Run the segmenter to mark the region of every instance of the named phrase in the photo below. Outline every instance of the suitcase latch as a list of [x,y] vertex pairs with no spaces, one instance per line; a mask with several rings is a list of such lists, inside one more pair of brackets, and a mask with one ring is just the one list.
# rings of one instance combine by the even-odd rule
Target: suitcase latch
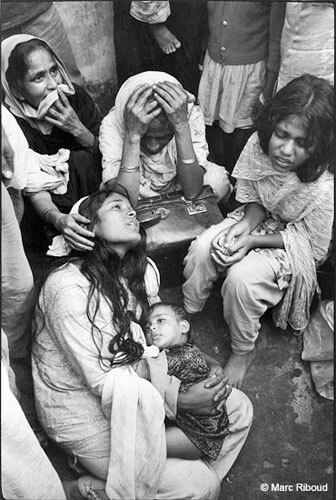
[[183,196],[182,199],[184,201],[187,211],[189,215],[196,215],[201,213],[205,213],[207,212],[207,208],[205,204],[206,203],[190,200],[186,200]]

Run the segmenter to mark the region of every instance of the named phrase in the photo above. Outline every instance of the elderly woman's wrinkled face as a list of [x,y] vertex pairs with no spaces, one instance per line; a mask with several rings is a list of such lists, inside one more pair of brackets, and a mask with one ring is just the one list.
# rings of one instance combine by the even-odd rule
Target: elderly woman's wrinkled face
[[51,92],[56,89],[58,85],[62,83],[62,78],[57,65],[51,53],[47,49],[39,48],[32,51],[26,58],[26,64],[27,68],[19,93],[19,97],[22,98],[32,106],[37,109],[41,101]]
[[158,117],[153,119],[149,125],[146,134],[142,137],[141,142],[141,150],[144,154],[149,156],[154,155],[158,153],[170,142],[174,135],[174,131],[164,113],[161,113]]
[[111,193],[105,200],[101,206],[97,211],[97,222],[95,223],[94,230],[96,235],[114,244],[116,252],[120,249],[123,253],[129,249],[137,246],[140,242],[141,238],[139,230],[139,223],[136,217],[136,213],[130,204],[129,200],[121,194],[115,193]]

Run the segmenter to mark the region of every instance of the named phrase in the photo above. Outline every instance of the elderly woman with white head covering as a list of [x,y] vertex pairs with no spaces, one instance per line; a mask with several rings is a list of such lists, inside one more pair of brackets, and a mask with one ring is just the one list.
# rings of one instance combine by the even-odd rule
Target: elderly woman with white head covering
[[[63,177],[67,180],[62,190],[57,192],[48,188],[37,175],[35,185],[31,186],[28,194],[35,210],[45,223],[55,226],[57,231],[66,235],[71,233],[72,242],[81,243],[81,236],[91,236],[81,225],[89,222],[67,215],[76,200],[96,190],[101,180],[101,157],[98,147],[97,137],[101,119],[95,103],[84,89],[72,83],[62,62],[44,40],[25,34],[12,36],[2,41],[1,47],[2,75],[2,82],[4,97],[4,104],[15,117],[32,150],[42,155],[57,155],[61,149],[61,163],[68,161],[68,175]],[[52,166],[58,172],[57,157]]]
[[180,83],[171,75],[161,72],[152,71],[142,73],[129,78],[121,87],[116,98],[115,105],[110,112],[103,120],[100,131],[99,144],[103,157],[103,182],[108,185],[118,178],[122,184],[127,186],[133,197],[147,198],[173,189],[177,186],[182,188],[186,197],[192,199],[200,193],[204,184],[210,184],[214,190],[217,199],[221,199],[230,193],[230,186],[225,169],[207,161],[208,147],[206,142],[204,120],[201,110],[195,103],[195,98],[183,89]]

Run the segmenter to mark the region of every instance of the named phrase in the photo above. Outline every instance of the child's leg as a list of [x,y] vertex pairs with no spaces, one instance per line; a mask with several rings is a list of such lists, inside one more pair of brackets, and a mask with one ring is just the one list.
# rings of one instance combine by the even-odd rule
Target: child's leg
[[254,347],[260,328],[260,319],[267,309],[279,303],[283,296],[285,291],[278,288],[274,271],[266,258],[257,252],[252,251],[241,261],[227,269],[227,275],[222,288],[224,317],[230,329],[232,352],[224,369],[225,375],[229,377],[230,384],[236,387],[241,386],[250,365],[255,355]]
[[219,275],[218,271],[210,256],[211,242],[220,232],[235,223],[232,219],[226,218],[221,223],[212,226],[194,240],[189,247],[188,253],[184,260],[184,276],[186,280],[182,287],[184,299],[184,307],[188,313],[196,313],[202,310],[206,301],[210,294],[214,283],[217,279]]
[[148,27],[154,38],[158,44],[160,48],[165,54],[169,54],[174,52],[181,47],[181,43],[175,36],[167,27],[164,23],[160,23],[156,24],[149,24]]
[[186,459],[198,459],[201,457],[201,453],[199,449],[191,442],[181,429],[175,426],[166,428],[167,457],[174,457]]

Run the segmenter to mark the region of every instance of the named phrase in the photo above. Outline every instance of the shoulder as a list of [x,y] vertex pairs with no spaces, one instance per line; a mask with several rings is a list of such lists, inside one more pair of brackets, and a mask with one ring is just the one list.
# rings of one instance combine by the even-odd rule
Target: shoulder
[[53,304],[57,300],[61,300],[73,304],[76,297],[79,296],[87,295],[87,290],[89,286],[89,282],[84,276],[77,265],[71,263],[67,263],[51,273],[46,280],[42,288],[41,293],[45,300],[51,301]]
[[111,144],[115,140],[122,140],[124,135],[122,128],[119,124],[117,120],[115,108],[114,106],[102,120],[101,124],[99,137],[103,144],[108,143],[106,144]]
[[89,94],[86,90],[86,89],[76,83],[72,82],[73,85],[75,89],[75,96],[76,94],[78,98],[93,100]]
[[73,85],[75,90],[75,94],[73,96],[69,96],[68,99],[70,103],[73,107],[78,109],[88,105],[94,105],[95,107],[95,103],[93,99],[85,89],[77,84],[73,82],[72,83]]
[[115,108],[114,105],[103,119],[102,122],[102,126],[105,125],[114,125],[116,121],[116,115]]
[[315,182],[316,183],[316,187],[323,203],[329,203],[327,202],[333,203],[334,193],[334,174],[330,173],[329,171],[325,171]]
[[189,104],[188,115],[188,121],[190,126],[197,127],[197,126],[201,127],[205,127],[204,122],[204,115],[199,105],[197,104],[191,104],[190,106]]

